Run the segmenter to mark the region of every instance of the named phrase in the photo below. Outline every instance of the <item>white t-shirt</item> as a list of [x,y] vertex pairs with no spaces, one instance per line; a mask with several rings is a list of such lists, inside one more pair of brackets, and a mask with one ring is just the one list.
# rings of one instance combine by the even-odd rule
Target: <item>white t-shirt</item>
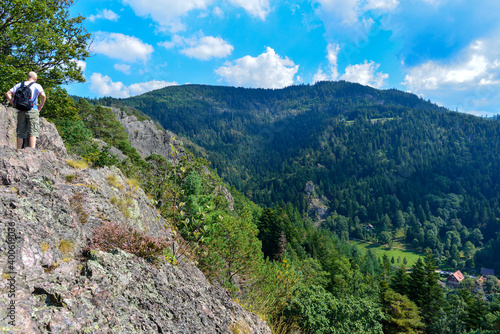
[[[37,109],[38,111],[38,103],[37,99],[39,94],[43,92],[44,92],[43,88],[40,84],[36,83],[34,83],[34,84],[30,86],[31,94],[31,102],[33,109]],[[20,88],[22,83],[18,83],[13,87],[9,90],[14,94],[15,94],[16,90]],[[25,81],[24,83],[26,87],[27,86],[32,82],[30,81]]]

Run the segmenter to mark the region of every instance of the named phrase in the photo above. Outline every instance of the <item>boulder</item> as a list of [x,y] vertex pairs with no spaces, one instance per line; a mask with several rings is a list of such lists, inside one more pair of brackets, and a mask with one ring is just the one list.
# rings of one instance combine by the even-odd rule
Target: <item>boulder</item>
[[[64,143],[58,133],[54,124],[47,121],[44,117],[40,117],[40,135],[37,140],[36,148],[40,150],[49,150],[54,152],[58,157],[67,157],[67,151]],[[13,148],[17,148],[17,137],[16,133],[17,121],[17,111],[13,108],[7,108],[0,104],[0,145],[5,145]]]

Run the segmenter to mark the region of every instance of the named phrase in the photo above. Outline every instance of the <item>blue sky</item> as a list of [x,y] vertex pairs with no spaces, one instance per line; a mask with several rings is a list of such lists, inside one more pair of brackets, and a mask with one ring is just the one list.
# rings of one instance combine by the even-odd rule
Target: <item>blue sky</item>
[[295,84],[311,84],[324,80],[346,80],[381,89],[395,88],[411,92],[451,109],[483,116],[500,113],[500,0],[465,1],[461,0],[281,0],[77,0],[71,8],[71,15],[82,14],[86,19],[84,25],[93,36],[89,46],[92,56],[81,63],[87,82],[70,84],[67,88],[71,94],[88,97],[128,97],[170,85],[195,84],[224,85],[259,88],[280,88]]

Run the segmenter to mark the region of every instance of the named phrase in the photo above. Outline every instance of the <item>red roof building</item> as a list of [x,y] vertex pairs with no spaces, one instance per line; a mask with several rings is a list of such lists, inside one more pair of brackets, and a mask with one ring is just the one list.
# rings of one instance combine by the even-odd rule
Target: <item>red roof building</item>
[[461,281],[465,278],[463,274],[459,271],[455,271],[457,272],[452,273],[447,280],[447,286],[454,287],[456,287],[455,288],[459,286]]

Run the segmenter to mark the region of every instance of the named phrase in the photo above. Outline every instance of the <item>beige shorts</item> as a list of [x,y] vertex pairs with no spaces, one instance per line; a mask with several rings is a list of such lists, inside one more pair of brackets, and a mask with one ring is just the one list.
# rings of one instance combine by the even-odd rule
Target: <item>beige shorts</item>
[[28,136],[39,137],[40,126],[39,125],[39,111],[35,109],[32,109],[28,111],[19,111],[17,117],[17,138],[28,138]]

